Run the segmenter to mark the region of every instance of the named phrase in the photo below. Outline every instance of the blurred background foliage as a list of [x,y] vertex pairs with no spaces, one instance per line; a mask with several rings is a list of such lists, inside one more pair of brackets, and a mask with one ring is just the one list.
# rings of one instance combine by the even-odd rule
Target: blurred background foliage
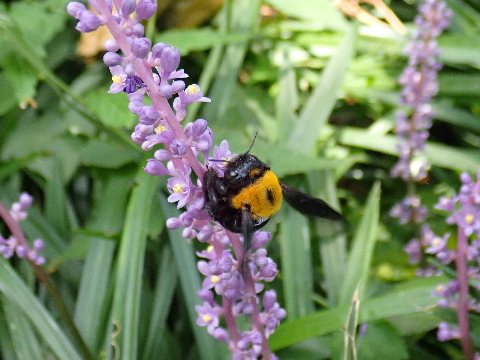
[[[368,14],[385,22],[376,26],[347,17],[328,0],[208,0],[160,1],[157,16],[146,25],[147,35],[155,42],[170,43],[182,51],[181,67],[190,75],[186,83],[198,83],[212,103],[190,105],[185,123],[204,117],[214,132],[215,145],[226,139],[233,153],[245,152],[256,131],[260,132],[252,152],[270,165],[283,181],[324,199],[345,214],[351,225],[346,235],[326,221],[306,219],[286,208],[267,225],[274,235],[267,249],[281,270],[278,279],[266,287],[277,290],[280,304],[288,310],[288,318],[270,341],[280,359],[350,358],[367,359],[461,359],[463,355],[456,341],[441,343],[435,338],[438,321],[456,321],[454,312],[438,309],[430,295],[440,278],[416,279],[402,247],[416,234],[411,226],[400,225],[388,215],[393,204],[405,196],[406,185],[388,174],[397,159],[394,125],[400,90],[397,80],[407,61],[402,49],[408,43],[418,2],[394,0],[386,4],[402,22],[389,22],[376,1],[361,5],[353,14],[361,19]],[[108,95],[111,74],[101,61],[105,33],[80,34],[74,30],[75,21],[66,14],[66,0],[10,1],[0,3],[0,200],[8,206],[27,190],[36,200],[22,226],[28,239],[43,238],[48,271],[68,306],[94,358],[155,359],[229,359],[224,344],[217,344],[195,321],[194,305],[200,302],[196,294],[201,280],[196,268],[194,250],[203,249],[200,243],[187,244],[177,231],[165,231],[165,219],[176,215],[175,205],[166,203],[165,179],[149,177],[142,172],[148,155],[129,139],[137,119],[128,110],[125,94]],[[450,28],[439,39],[444,66],[438,77],[440,89],[432,104],[436,113],[426,150],[432,169],[417,189],[423,201],[431,209],[440,196],[458,191],[460,172],[476,173],[480,167],[480,3],[476,0],[446,0],[454,15]],[[42,286],[36,284],[32,271],[21,261],[0,259],[0,324],[1,359],[75,359],[81,356]],[[427,220],[438,233],[452,232],[439,211],[432,210]],[[477,350],[480,346],[480,321],[472,314],[472,339]],[[356,324],[367,323],[367,331],[356,337]],[[132,322],[115,323],[122,316]]]

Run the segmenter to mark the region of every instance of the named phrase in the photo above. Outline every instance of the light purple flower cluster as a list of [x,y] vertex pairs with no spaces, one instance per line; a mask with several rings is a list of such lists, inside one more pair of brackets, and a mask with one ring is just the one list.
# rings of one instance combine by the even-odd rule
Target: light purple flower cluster
[[445,2],[437,0],[426,0],[419,8],[419,15],[414,19],[417,27],[412,39],[405,51],[409,58],[409,62],[399,80],[403,88],[401,96],[401,104],[410,107],[412,111],[410,118],[404,111],[397,113],[396,134],[402,140],[398,146],[400,157],[399,161],[392,170],[392,176],[401,177],[406,181],[413,179],[418,181],[425,177],[428,166],[427,161],[421,160],[415,165],[416,157],[423,151],[434,114],[432,108],[428,103],[438,90],[437,73],[443,65],[438,61],[440,51],[437,45],[436,39],[449,24],[452,13],[447,7]]
[[[43,265],[46,259],[38,254],[44,247],[44,242],[40,239],[35,239],[31,248],[24,238],[13,237],[13,235],[6,239],[0,235],[0,254],[6,258],[11,258],[16,253],[19,258],[26,258],[28,259],[37,265]],[[32,205],[33,199],[27,192],[22,193],[18,202],[14,202],[11,207],[10,214],[13,220],[18,223],[28,217],[27,209]]]
[[[423,226],[421,240],[413,239],[406,245],[405,250],[409,255],[411,264],[417,264],[423,261],[428,254],[433,255],[444,265],[448,265],[454,262],[457,270],[457,278],[446,284],[438,284],[436,289],[431,295],[440,297],[437,304],[442,308],[454,308],[458,311],[464,311],[467,315],[463,317],[468,319],[468,311],[480,312],[480,301],[469,294],[469,286],[473,286],[480,291],[480,243],[479,239],[480,233],[480,170],[475,183],[469,173],[463,173],[460,177],[462,184],[458,195],[451,198],[445,197],[440,197],[439,202],[435,205],[436,209],[447,211],[449,215],[445,221],[449,224],[456,225],[458,230],[457,235],[457,244],[455,250],[448,246],[449,234],[438,236],[433,233],[427,225]],[[438,336],[440,340],[445,341],[453,338],[460,337],[460,333],[448,324],[442,323],[439,327]],[[418,275],[428,276],[441,273],[441,271],[430,264],[426,269],[417,270]]]
[[[438,91],[437,73],[443,65],[438,60],[440,53],[436,39],[449,24],[452,13],[447,7],[445,2],[437,0],[426,0],[419,8],[419,15],[415,18],[416,30],[411,41],[406,47],[405,52],[409,57],[408,65],[399,79],[399,83],[403,86],[401,97],[401,104],[410,108],[409,115],[404,111],[397,112],[395,133],[401,141],[397,145],[399,156],[399,160],[391,170],[391,176],[400,177],[407,182],[420,181],[426,177],[429,165],[423,153],[434,113],[429,101]],[[426,214],[426,208],[421,206],[419,198],[412,194],[393,208],[389,215],[400,218],[401,223],[411,222],[420,223],[424,221]]]
[[[209,154],[213,144],[213,135],[206,120],[198,119],[182,128],[180,122],[185,118],[187,105],[193,102],[210,102],[195,83],[187,87],[182,79],[189,76],[182,70],[177,70],[180,62],[180,52],[170,45],[159,43],[152,46],[151,41],[143,36],[144,29],[139,20],[148,19],[156,10],[156,2],[148,0],[140,0],[137,5],[134,0],[123,0],[117,14],[113,16],[111,3],[106,0],[91,0],[90,4],[100,15],[93,14],[82,4],[73,1],[67,7],[68,12],[80,21],[76,28],[83,32],[92,31],[105,23],[114,38],[105,43],[107,51],[103,58],[105,64],[110,68],[113,83],[110,88],[109,93],[125,92],[129,95],[129,111],[139,116],[139,123],[130,137],[146,151],[152,150],[156,145],[163,145],[146,164],[145,171],[154,176],[169,175],[167,186],[170,194],[168,202],[177,202],[177,208],[187,208],[179,217],[167,219],[167,228],[172,229],[183,228],[182,235],[187,240],[195,239],[208,244],[208,249],[198,253],[204,260],[198,262],[198,268],[205,277],[202,288],[198,293],[204,304],[196,307],[199,317],[196,324],[203,326],[217,339],[228,344],[234,359],[255,359],[262,355],[265,359],[275,359],[269,348],[267,339],[287,313],[276,302],[275,291],[267,291],[263,297],[263,311],[259,310],[258,294],[265,287],[260,281],[272,281],[278,272],[276,265],[263,247],[270,238],[270,233],[258,232],[253,235],[251,251],[244,255],[241,236],[227,231],[218,224],[213,223],[204,209],[204,196],[201,182],[207,166],[214,167],[222,177],[225,163],[221,161],[233,158],[226,141],[213,148],[213,161],[209,161]],[[236,318],[239,314],[251,317],[252,330],[240,332],[237,327]],[[225,318],[226,328],[220,327],[220,317]],[[196,185],[191,180],[192,169],[197,177]],[[152,106],[144,103],[146,94],[150,98]],[[197,159],[199,153],[203,155],[203,165]],[[172,106],[167,101],[173,97]],[[117,54],[120,49],[124,56]],[[222,304],[216,302],[216,297]]]

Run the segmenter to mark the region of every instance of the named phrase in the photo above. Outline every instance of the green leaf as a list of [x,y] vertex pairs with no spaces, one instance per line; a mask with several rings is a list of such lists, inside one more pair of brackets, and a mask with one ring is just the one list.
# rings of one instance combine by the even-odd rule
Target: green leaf
[[281,248],[281,273],[283,277],[283,292],[289,321],[311,313],[314,310],[312,301],[313,297],[313,287],[311,249],[307,218],[296,211],[290,208],[285,204],[282,210],[282,219],[280,223],[280,237],[279,237]]
[[[417,279],[407,282],[402,286],[384,295],[369,299],[360,302],[359,319],[359,323],[388,318],[388,317],[427,311],[437,306],[437,299],[430,296],[437,284],[448,280],[444,277],[434,277]],[[303,318],[284,323],[278,327],[276,331],[269,339],[272,350],[277,350],[297,343],[310,338],[323,335],[334,332],[341,331],[346,322],[349,311],[350,305],[343,305],[343,306],[321,311]]]
[[70,226],[67,209],[67,200],[64,188],[64,183],[62,173],[61,163],[58,160],[53,162],[53,170],[50,181],[47,180],[45,192],[45,212],[48,220],[56,229],[59,235],[68,239],[70,232]]
[[[314,223],[316,234],[320,242],[320,254],[325,282],[324,286],[327,292],[328,304],[333,307],[337,305],[344,277],[346,257],[346,249],[345,226],[340,222],[334,222],[326,219],[316,218]],[[313,194],[317,197],[322,199],[335,209],[340,209],[333,172],[328,170],[317,172],[311,172],[308,176],[308,182]]]
[[[203,117],[212,121],[221,121],[225,115],[227,109],[230,104],[229,100],[233,93],[238,74],[243,63],[244,58],[248,45],[247,41],[227,46],[224,53],[214,81],[211,88],[209,96],[212,100],[208,107],[205,107]],[[259,13],[259,0],[242,0],[233,2],[231,24],[231,31],[238,32],[250,32],[257,24]]]
[[160,266],[158,270],[158,276],[152,301],[153,305],[150,315],[150,322],[142,358],[144,360],[149,360],[155,358],[159,358],[160,350],[160,345],[158,339],[163,337],[164,332],[167,326],[167,317],[172,305],[172,301],[177,282],[177,270],[175,267],[174,258],[169,246],[163,247],[160,262]]
[[337,99],[353,54],[357,28],[351,25],[347,31],[335,54],[330,59],[327,65],[323,71],[319,83],[303,108],[290,136],[287,146],[296,152],[310,155],[313,151],[321,129],[328,119],[335,104]]
[[366,324],[366,328],[365,335],[357,337],[357,360],[364,360],[379,359],[386,360],[398,360],[407,359],[409,355],[407,349],[405,342],[402,340],[401,335],[398,329],[387,321],[380,320],[378,321],[370,322]]
[[350,251],[348,255],[346,270],[342,284],[342,291],[339,301],[339,305],[349,304],[352,300],[354,293],[358,288],[358,296],[361,301],[365,298],[364,290],[367,284],[371,261],[377,236],[379,218],[380,198],[380,184],[378,181],[372,189],[367,200],[362,219],[353,239],[353,243]]
[[9,300],[11,304],[21,310],[34,326],[38,335],[44,340],[59,359],[81,360],[81,356],[77,352],[61,328],[34,295],[26,286],[22,280],[12,268],[6,259],[0,256],[0,292],[4,294]]
[[[179,278],[183,296],[188,313],[188,317],[195,337],[198,353],[203,360],[208,360],[221,359],[225,358],[225,352],[221,350],[223,344],[218,342],[211,336],[207,332],[206,327],[201,327],[196,324],[198,314],[195,310],[195,306],[202,303],[196,292],[201,288],[201,279],[196,265],[197,261],[194,254],[194,250],[181,235],[181,229],[168,230],[170,244],[176,264],[176,268],[180,271]],[[178,217],[178,212],[173,204],[168,203],[164,197],[161,197],[162,209],[163,209],[165,218]]]
[[116,169],[129,163],[138,162],[140,159],[139,153],[134,151],[130,148],[125,148],[124,146],[103,140],[92,139],[78,148],[78,154],[82,163],[87,166],[94,166],[104,168],[111,168]]
[[[112,261],[117,244],[113,241],[97,237],[82,237],[82,242],[88,245],[88,252],[83,269],[75,311],[75,321],[87,345],[96,353],[104,339],[106,328],[106,322],[107,312],[110,308],[110,292],[113,286],[111,273]],[[110,175],[106,180],[97,184],[99,190],[91,216],[87,222],[86,227],[100,231],[105,234],[115,234],[120,232],[123,226],[130,187],[133,182],[133,174],[121,172]],[[84,314],[91,314],[85,317]]]
[[178,29],[165,31],[157,35],[158,40],[178,48],[183,55],[193,51],[199,51],[209,49],[215,46],[238,43],[247,41],[251,36],[251,32],[222,33],[209,28],[201,28],[199,29]]
[[34,329],[31,324],[19,308],[13,305],[8,299],[1,295],[1,303],[2,303],[6,319],[6,323],[10,332],[14,349],[18,359],[43,359],[42,348],[34,332]]
[[347,25],[347,23],[345,19],[338,9],[335,8],[330,1],[324,0],[320,1],[316,0],[306,0],[302,1],[288,0],[268,0],[267,2],[273,7],[288,15],[314,23],[319,23],[326,28],[344,30]]
[[116,275],[111,322],[120,330],[117,336],[112,335],[112,339],[106,342],[109,349],[111,340],[117,344],[120,358],[126,360],[137,359],[138,351],[138,336],[139,312],[142,280],[149,214],[152,199],[158,190],[159,178],[146,174],[142,168],[138,172],[136,179],[138,185],[133,191],[128,205],[123,232],[116,263]]
[[98,89],[95,89],[88,92],[83,95],[83,99],[90,110],[98,116],[102,123],[109,127],[116,128],[120,128],[124,127],[128,128],[132,128],[136,121],[136,115],[126,110],[128,107],[129,101],[127,97],[123,92],[115,94],[109,94],[105,88]]
[[[480,168],[480,155],[478,151],[474,150],[467,150],[455,148],[454,147],[427,142],[426,147],[426,155],[428,160],[434,165],[460,171],[464,171],[474,173]],[[396,145],[398,141],[397,137],[393,135],[389,135],[379,134],[372,131],[345,127],[341,131],[339,141],[345,145],[354,146],[377,151],[393,155],[398,155]]]

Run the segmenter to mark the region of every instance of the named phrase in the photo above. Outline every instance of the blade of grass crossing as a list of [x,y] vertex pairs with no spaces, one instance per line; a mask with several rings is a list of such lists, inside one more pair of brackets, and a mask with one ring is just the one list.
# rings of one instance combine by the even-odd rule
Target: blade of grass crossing
[[127,209],[127,213],[116,264],[116,278],[111,322],[118,325],[119,333],[114,340],[116,344],[119,358],[126,360],[137,359],[138,351],[138,331],[140,299],[146,242],[149,214],[152,199],[158,190],[159,178],[146,174],[142,167],[136,178],[138,186],[133,190]]
[[142,358],[144,360],[154,359],[156,354],[158,358],[162,358],[157,355],[161,353],[160,340],[163,336],[166,324],[166,319],[168,315],[177,282],[177,272],[172,254],[172,252],[168,246],[164,246],[162,252],[160,262],[160,267],[158,273],[153,302],[153,307],[151,311],[151,317],[147,340]]
[[34,295],[26,286],[22,280],[12,268],[6,259],[0,256],[0,292],[4,294],[11,302],[11,304],[22,311],[36,328],[37,332],[49,346],[52,351],[59,359],[80,360],[81,357],[64,333],[61,328]]
[[283,219],[280,224],[280,239],[282,260],[281,261],[282,266],[281,271],[283,278],[285,305],[289,320],[297,319],[313,312],[313,287],[310,236],[308,230],[308,220],[302,215],[286,206],[283,208]]
[[303,108],[298,119],[287,144],[289,148],[297,152],[310,155],[313,151],[319,134],[321,129],[328,119],[338,97],[338,93],[343,83],[346,72],[354,52],[354,47],[357,28],[351,25],[348,29],[342,41],[338,47],[336,54],[332,56],[323,71],[319,83],[310,97],[307,103]]
[[22,312],[12,304],[12,303],[2,295],[1,300],[3,307],[6,320],[10,333],[14,350],[18,359],[40,359],[43,357],[41,345],[39,343],[31,324]]
[[[316,233],[320,241],[320,256],[322,263],[322,268],[325,280],[325,286],[327,293],[329,307],[337,306],[344,275],[346,258],[346,243],[345,236],[341,233],[346,230],[342,228],[342,224],[337,223],[329,220],[317,218],[314,221]],[[339,209],[339,205],[333,172],[329,170],[309,173],[308,178],[312,194],[324,200],[336,209]]]
[[380,183],[376,182],[370,193],[365,207],[364,214],[357,231],[354,236],[353,243],[350,251],[348,257],[345,275],[342,285],[342,291],[339,301],[339,305],[349,304],[358,286],[358,296],[361,301],[364,297],[364,289],[366,285],[375,243],[377,238],[377,232],[379,219]]
[[[380,319],[385,319],[394,316],[418,313],[419,312],[428,312],[437,306],[437,298],[429,296],[436,287],[438,283],[448,282],[447,277],[443,276],[418,279],[415,279],[403,284],[412,286],[403,286],[398,290],[394,290],[384,295],[369,299],[364,300],[360,305],[358,317],[358,322],[362,323]],[[269,339],[270,346],[273,351],[289,346],[310,338],[336,332],[342,331],[349,315],[351,304],[347,304],[336,308],[320,311],[316,313],[297,320],[286,322],[279,326],[275,332]]]

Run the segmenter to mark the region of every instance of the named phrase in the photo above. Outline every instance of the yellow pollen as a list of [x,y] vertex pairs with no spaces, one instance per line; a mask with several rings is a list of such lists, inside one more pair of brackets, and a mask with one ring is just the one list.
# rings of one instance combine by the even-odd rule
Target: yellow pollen
[[440,284],[439,284],[436,289],[438,290],[436,291],[443,291],[444,289],[444,285]]
[[202,318],[203,321],[208,322],[212,320],[212,317],[209,315],[203,315]]
[[187,93],[190,95],[194,94],[198,92],[198,88],[197,87],[193,85],[189,85],[187,88]]
[[217,283],[220,281],[220,277],[219,276],[215,276],[215,275],[211,277],[211,281],[216,284]]
[[122,84],[123,81],[121,77],[116,75],[112,77],[112,81],[117,84]]
[[167,130],[167,128],[165,126],[161,125],[159,125],[159,126],[155,128],[155,132],[158,134],[160,134],[162,132]]
[[472,223],[474,219],[474,215],[470,214],[469,214],[465,216],[465,221],[469,224],[471,224]]
[[435,246],[436,246],[440,245],[441,241],[439,238],[435,238],[433,241],[432,245]]
[[183,191],[181,186],[178,182],[172,189],[175,193],[181,193]]
[[213,245],[209,245],[206,250],[208,252],[212,252],[214,249]]

